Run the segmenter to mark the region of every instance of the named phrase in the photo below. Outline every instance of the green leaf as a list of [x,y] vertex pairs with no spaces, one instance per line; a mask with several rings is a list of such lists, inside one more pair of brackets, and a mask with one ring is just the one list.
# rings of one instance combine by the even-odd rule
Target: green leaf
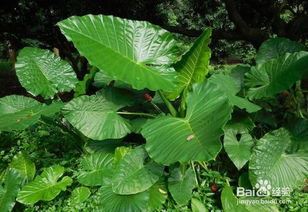
[[16,170],[10,169],[6,172],[4,180],[4,185],[0,184],[0,211],[2,212],[11,211],[13,208],[15,204],[15,200],[19,190],[20,186],[22,180],[19,174]]
[[16,73],[21,84],[27,91],[35,96],[41,95],[46,98],[53,98],[54,95],[59,92],[69,91],[75,88],[77,81],[76,75],[71,67],[68,62],[64,61],[49,50],[45,50],[36,48],[26,47],[20,51],[15,65]]
[[38,122],[42,114],[43,115],[48,116],[53,114],[59,111],[62,106],[62,103],[54,103],[50,105],[45,105],[31,98],[23,96],[12,95],[0,98],[0,131],[22,130]]
[[308,52],[296,52],[298,53],[288,54],[282,57],[268,61],[258,66],[252,68],[250,72],[246,73],[246,80],[245,84],[249,87],[248,93],[247,94],[249,98],[254,99],[259,99],[263,97],[270,97],[284,90],[289,88],[297,81],[301,79],[304,75],[308,73]]
[[145,159],[147,158],[147,154],[143,148],[136,148],[127,153],[123,158],[118,164],[114,174],[112,184],[113,192],[119,194],[126,195],[139,193],[147,190],[158,181],[160,176],[161,176],[163,171],[163,167],[153,162],[145,163]]
[[187,103],[187,113],[185,118],[180,118],[168,116],[163,116],[147,121],[141,132],[147,141],[146,145],[146,149],[149,154],[156,162],[164,164],[170,164],[176,162],[187,162],[191,160],[204,161],[208,161],[215,158],[221,148],[221,144],[219,139],[222,134],[222,128],[229,119],[232,109],[227,98],[217,86],[211,83],[204,83],[193,86],[193,91],[188,94]]
[[78,97],[69,102],[63,109],[64,116],[72,125],[86,136],[94,140],[98,140],[113,139],[122,138],[130,132],[131,128],[130,123],[119,115],[117,114],[117,110],[123,106],[119,105],[107,100],[105,96],[99,95],[94,95],[92,96],[84,96]]
[[207,212],[208,210],[206,209],[204,204],[199,200],[195,198],[192,198],[191,203],[192,212]]
[[73,42],[81,55],[85,56],[92,65],[97,67],[102,71],[114,79],[130,84],[133,88],[138,89],[148,88],[151,90],[160,90],[172,91],[175,85],[174,81],[177,73],[169,65],[173,63],[177,58],[177,53],[176,42],[171,34],[157,26],[143,21],[134,21],[110,16],[96,15],[87,15],[82,17],[78,17],[74,16],[58,23],[61,30],[68,40]]
[[79,173],[77,178],[79,182],[83,185],[90,186],[96,186],[103,185],[103,182],[110,179],[112,175],[113,171],[113,158],[111,154],[110,154],[98,152],[91,154],[83,158],[81,162],[81,169]]
[[183,174],[182,171],[178,168],[171,170],[171,174],[168,180],[168,188],[173,198],[176,202],[176,203],[180,205],[184,205],[188,203],[192,196],[192,191],[195,186],[195,182],[194,173],[192,169],[191,168],[187,170]]
[[208,72],[208,68],[210,60],[211,55],[211,51],[208,46],[210,42],[211,30],[207,28],[194,43],[191,47],[188,52],[183,55],[180,61],[175,64],[175,71],[179,72],[178,83],[178,90],[176,94],[179,95],[182,90],[186,88],[190,88],[193,83],[199,83],[203,81]]
[[222,192],[221,197],[222,206],[224,211],[229,212],[257,212],[261,211],[268,212],[277,212],[279,211],[277,207],[275,206],[276,205],[270,204],[253,203],[253,201],[260,200],[262,199],[253,198],[249,199],[245,198],[242,199],[245,200],[251,200],[252,202],[251,204],[247,204],[241,203],[240,199],[239,199],[234,195],[232,190],[230,186],[225,186]]
[[[229,157],[237,168],[239,170],[247,163],[250,158],[251,154],[251,150],[253,145],[254,144],[253,139],[249,133],[245,130],[240,130],[234,129],[232,127],[225,129],[224,142],[224,147]],[[237,137],[237,136],[240,136],[239,141]]]
[[246,99],[235,95],[240,91],[241,88],[239,83],[238,85],[237,83],[233,77],[221,74],[213,74],[208,80],[219,86],[225,93],[228,97],[229,100],[232,105],[236,106],[241,109],[246,109],[247,112],[252,113],[257,111],[261,109],[261,107],[250,102]]
[[257,64],[260,64],[272,59],[275,59],[285,55],[287,53],[293,53],[306,50],[305,46],[297,42],[289,40],[290,39],[279,37],[275,37],[277,38],[273,38],[269,39],[263,43],[262,44],[259,49],[256,56],[256,60]]
[[252,185],[255,185],[258,180],[268,180],[272,188],[288,188],[292,189],[304,184],[304,180],[308,177],[308,159],[307,154],[287,154],[285,151],[291,143],[290,137],[288,133],[289,132],[282,128],[269,133],[268,133],[262,138],[257,142],[257,146],[255,147],[251,158],[249,164],[249,174]]
[[64,177],[59,181],[64,172],[64,167],[57,165],[50,167],[45,169],[42,174],[36,177],[35,180],[25,185],[22,189],[18,194],[17,201],[24,204],[34,204],[40,200],[49,201],[55,198],[61,191],[65,191],[67,186],[72,185],[72,179],[67,176]]
[[75,188],[72,192],[71,197],[70,197],[73,203],[75,204],[79,204],[87,200],[88,198],[91,194],[91,192],[89,188],[85,187],[79,187]]
[[24,180],[24,182],[28,182],[33,180],[34,177],[36,172],[36,168],[34,163],[29,159],[28,155],[25,154],[21,152],[14,156],[14,157],[10,165],[10,168],[16,170]]
[[150,188],[149,191],[150,196],[149,201],[149,210],[151,211],[160,210],[165,202],[168,196],[167,194],[167,190],[163,183],[159,181]]
[[111,185],[104,185],[99,189],[98,193],[98,197],[100,201],[101,206],[101,210],[103,211],[130,212],[142,212],[147,210],[148,206],[149,196],[149,192],[144,192],[136,194],[130,195],[121,195],[114,193],[113,193]]

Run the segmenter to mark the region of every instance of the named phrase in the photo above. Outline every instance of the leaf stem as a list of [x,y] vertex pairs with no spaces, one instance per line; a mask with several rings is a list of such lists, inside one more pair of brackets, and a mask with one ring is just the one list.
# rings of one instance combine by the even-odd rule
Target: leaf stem
[[159,89],[158,92],[158,93],[165,104],[170,112],[172,116],[176,117],[177,116],[177,112],[173,105],[171,103],[164,95]]
[[134,115],[145,116],[154,118],[157,116],[147,113],[133,112],[128,112],[124,111],[120,112],[122,111],[118,112],[117,113],[117,114],[124,115]]
[[196,170],[195,171],[194,163],[195,162],[191,161],[191,166],[193,170],[195,177],[196,185],[199,186],[199,183]]

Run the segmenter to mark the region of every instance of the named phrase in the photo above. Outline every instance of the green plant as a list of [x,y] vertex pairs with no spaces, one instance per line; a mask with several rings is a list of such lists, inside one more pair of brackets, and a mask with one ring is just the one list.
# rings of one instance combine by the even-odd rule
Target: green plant
[[[266,49],[276,50],[275,42],[266,42],[258,54],[258,64],[254,67],[233,67],[228,70],[210,72],[209,62],[211,53],[209,48],[211,29],[205,30],[186,52],[180,52],[178,41],[173,38],[172,34],[148,22],[128,20],[110,16],[88,15],[81,17],[72,17],[58,23],[63,34],[89,62],[92,70],[83,83],[79,82],[69,64],[47,50],[28,48],[21,50],[17,58],[16,69],[19,80],[29,93],[36,96],[42,103],[30,97],[18,96],[8,96],[0,99],[0,131],[24,130],[38,123],[60,129],[71,137],[83,153],[78,171],[67,170],[69,176],[62,177],[66,170],[63,166],[55,165],[44,168],[41,174],[37,176],[34,163],[23,153],[16,156],[5,173],[4,184],[1,188],[0,197],[8,211],[12,208],[16,199],[19,203],[32,205],[40,201],[58,201],[60,206],[72,211],[88,203],[87,198],[92,201],[90,208],[107,211],[155,211],[167,206],[176,210],[203,210],[213,203],[212,199],[204,197],[205,187],[211,187],[211,191],[219,195],[222,189],[221,200],[223,209],[227,211],[252,211],[261,206],[257,204],[250,206],[234,204],[237,200],[229,184],[237,180],[240,171],[249,171],[249,182],[254,188],[261,179],[268,178],[274,187],[288,186],[292,189],[302,186],[307,174],[308,157],[300,150],[288,153],[288,147],[293,145],[295,141],[294,137],[304,137],[282,128],[286,127],[283,122],[280,129],[271,128],[267,134],[263,131],[259,134],[253,132],[254,126],[265,124],[256,118],[262,112],[273,109],[265,105],[270,101],[264,97],[274,98],[276,94],[288,89],[307,74],[308,61],[307,52],[294,52],[293,43],[277,55],[263,55]],[[231,179],[217,175],[217,182],[205,182],[213,177],[203,177],[204,173],[214,173],[210,169],[220,169],[219,160],[227,155],[237,168],[230,173]],[[89,86],[78,87],[99,73],[105,82],[95,83],[100,89],[94,95],[83,95]],[[62,93],[76,89],[77,96],[68,102],[62,101]],[[10,173],[15,170],[22,179],[18,185],[11,185]],[[56,199],[62,191],[66,191],[63,202]],[[292,174],[288,169],[289,164],[294,168]],[[12,186],[15,190],[8,192],[8,186]],[[305,118],[307,114],[302,112],[300,118]],[[220,138],[225,134],[223,146]],[[258,101],[250,102],[247,97]],[[276,210],[277,206],[273,204],[272,209]],[[293,119],[300,119],[294,114]],[[216,186],[225,187],[219,190]]]

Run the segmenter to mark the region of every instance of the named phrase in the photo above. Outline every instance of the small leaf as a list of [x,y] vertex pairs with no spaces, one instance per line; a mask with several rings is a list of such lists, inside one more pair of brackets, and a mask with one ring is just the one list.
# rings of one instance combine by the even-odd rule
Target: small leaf
[[85,187],[78,187],[73,190],[70,198],[71,198],[73,203],[75,204],[79,204],[87,200],[90,195],[91,195],[91,190],[90,192],[89,188]]
[[98,152],[94,153],[84,157],[81,162],[81,170],[79,173],[77,178],[79,182],[83,185],[90,186],[96,186],[103,185],[104,180],[110,180],[111,177],[113,172],[113,158],[111,154],[110,154]]
[[14,157],[10,165],[10,168],[15,169],[20,175],[24,180],[24,182],[28,182],[33,180],[34,177],[36,172],[36,168],[35,165],[29,158],[26,154],[20,152],[16,155]]
[[192,191],[195,186],[195,182],[194,173],[192,169],[189,169],[184,172],[186,173],[182,173],[180,169],[178,168],[177,168],[172,170],[171,175],[168,179],[168,188],[174,200],[180,205],[184,205],[188,203],[192,196]]
[[15,65],[16,69],[16,73],[21,84],[21,85],[27,89],[29,93],[33,94],[35,96],[41,95],[46,98],[53,98],[54,95],[59,92],[69,91],[75,88],[77,81],[76,75],[71,67],[68,62],[61,60],[61,58],[57,56],[50,51],[36,48],[26,47],[20,51]]
[[159,210],[161,209],[166,200],[168,196],[167,194],[167,190],[163,183],[159,181],[150,188],[149,191],[150,196],[149,201],[149,205],[150,211]]
[[64,167],[57,165],[50,167],[45,169],[42,174],[36,177],[35,180],[25,185],[22,189],[18,194],[17,201],[24,204],[34,204],[40,200],[49,201],[55,198],[61,191],[65,191],[67,186],[72,185],[72,179],[67,176],[64,177],[59,181],[64,172]]
[[20,186],[22,182],[22,179],[17,171],[12,169],[10,169],[6,172],[4,180],[4,185],[0,184],[0,211],[2,212],[11,211],[13,208],[15,204],[15,200],[17,196]]
[[207,212],[208,210],[206,209],[204,204],[199,200],[195,198],[192,198],[191,203],[192,212]]
[[[249,133],[245,130],[243,131],[234,129],[230,127],[226,129],[225,128],[224,145],[225,151],[226,151],[229,157],[237,168],[239,170],[247,163],[250,158],[251,154],[251,150],[253,145],[254,144],[253,139]],[[241,136],[239,140],[238,141],[237,136]]]
[[145,164],[145,160],[147,156],[146,151],[142,148],[136,148],[127,153],[123,158],[118,164],[113,179],[112,184],[113,192],[119,194],[125,195],[130,194],[134,194],[142,192],[148,189],[158,181],[160,176],[162,175],[163,167],[153,162],[150,162]]

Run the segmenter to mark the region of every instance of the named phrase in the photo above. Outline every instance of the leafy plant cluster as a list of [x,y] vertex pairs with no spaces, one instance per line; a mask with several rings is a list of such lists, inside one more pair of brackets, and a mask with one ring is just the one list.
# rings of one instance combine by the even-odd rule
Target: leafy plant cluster
[[[303,204],[301,193],[308,175],[307,140],[307,104],[304,100],[308,92],[301,87],[301,82],[308,74],[308,53],[305,46],[284,38],[272,38],[262,44],[256,56],[256,66],[242,64],[215,68],[210,66],[211,51],[209,46],[212,29],[206,29],[187,51],[182,51],[180,41],[176,40],[171,33],[147,22],[123,19],[111,16],[87,15],[81,17],[73,16],[57,24],[63,34],[90,63],[90,71],[82,80],[78,80],[70,64],[49,50],[29,47],[20,50],[15,67],[19,81],[32,97],[13,95],[0,98],[0,130],[4,136],[8,132],[35,130],[39,135],[39,142],[44,138],[50,138],[46,144],[31,142],[34,153],[29,151],[29,147],[10,150],[5,162],[9,166],[1,173],[0,200],[0,211],[9,211],[16,207],[27,206],[26,210],[41,210],[42,203],[53,200],[56,204],[44,209],[54,211],[73,211],[87,209],[93,211],[157,211],[162,210],[179,211],[201,211],[222,209],[226,211],[266,211],[289,210],[291,206],[238,204],[239,198],[233,193],[232,186],[254,187],[259,180],[268,180],[274,188],[289,187],[299,194],[296,202],[292,205],[293,209]],[[74,98],[66,102],[62,95],[74,92]],[[52,152],[50,160],[36,161],[46,157],[46,152]],[[43,155],[41,149],[45,144],[47,149]],[[96,87],[95,91],[89,89],[92,84]],[[57,198],[61,192],[63,199]]]

